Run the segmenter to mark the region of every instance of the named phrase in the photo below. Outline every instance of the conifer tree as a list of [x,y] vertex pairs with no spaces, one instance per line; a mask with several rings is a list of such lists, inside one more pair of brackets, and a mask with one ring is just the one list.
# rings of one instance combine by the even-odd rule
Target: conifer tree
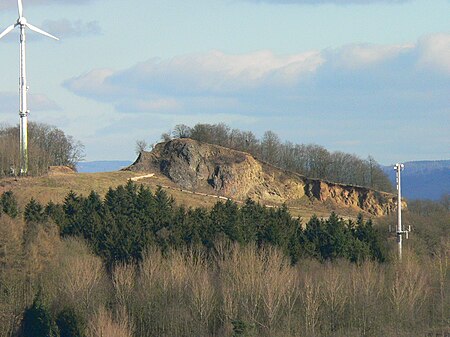
[[41,293],[39,291],[35,298],[31,307],[25,310],[25,311],[22,323],[22,328],[24,337],[59,337],[58,329],[56,325],[51,316],[49,309],[44,305]]
[[42,221],[46,220],[46,216],[44,212],[43,206],[33,198],[31,198],[27,205],[25,207],[24,216],[24,220],[28,223],[34,222],[37,223],[44,222]]
[[0,199],[0,204],[1,208],[5,214],[7,214],[12,218],[16,218],[19,212],[18,208],[18,204],[16,199],[12,191],[7,191],[2,194],[2,195]]
[[61,235],[77,235],[81,234],[81,225],[83,221],[81,211],[82,204],[83,198],[71,190],[64,200],[63,209],[65,215],[65,219],[64,223],[60,224],[61,230]]
[[59,337],[86,337],[85,333],[86,327],[81,317],[76,313],[74,309],[70,308],[66,308],[58,314],[56,320],[56,324],[59,329]]

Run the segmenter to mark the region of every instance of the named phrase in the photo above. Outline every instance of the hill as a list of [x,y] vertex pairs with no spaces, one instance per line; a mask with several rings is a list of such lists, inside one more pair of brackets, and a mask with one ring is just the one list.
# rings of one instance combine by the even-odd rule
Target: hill
[[333,211],[344,217],[354,218],[360,211],[367,216],[380,216],[392,213],[396,208],[394,195],[356,186],[337,184],[315,179],[310,179],[291,172],[282,170],[257,160],[249,154],[188,139],[179,139],[158,144],[152,152],[142,152],[134,164],[124,170],[115,172],[85,173],[68,172],[55,169],[49,174],[37,177],[29,177],[17,179],[11,178],[0,179],[0,193],[11,190],[18,197],[19,205],[23,208],[32,197],[44,205],[51,200],[55,202],[62,202],[70,190],[86,196],[93,190],[103,196],[110,189],[125,184],[130,179],[150,187],[154,191],[161,187],[172,195],[178,204],[188,207],[211,207],[219,200],[231,199],[242,204],[248,196],[268,207],[286,204],[293,215],[308,219],[314,214],[326,218]]
[[188,191],[205,195],[242,201],[249,197],[264,204],[275,205],[287,204],[289,208],[325,208],[329,210],[343,210],[347,213],[353,213],[361,212],[378,216],[386,215],[391,213],[396,209],[394,195],[361,187],[334,183],[316,179],[310,179],[295,173],[280,169],[266,163],[259,161],[247,153],[186,138],[181,138],[158,144],[151,152],[142,152],[136,161],[125,170],[137,172],[147,172],[166,177],[171,184],[183,191]]
[[[437,200],[445,194],[450,194],[450,160],[441,160],[439,161],[414,161],[405,163],[405,169],[402,173],[402,193],[406,199],[424,199]],[[384,166],[383,169],[393,183],[395,185],[395,173],[393,169],[393,165],[389,166]]]

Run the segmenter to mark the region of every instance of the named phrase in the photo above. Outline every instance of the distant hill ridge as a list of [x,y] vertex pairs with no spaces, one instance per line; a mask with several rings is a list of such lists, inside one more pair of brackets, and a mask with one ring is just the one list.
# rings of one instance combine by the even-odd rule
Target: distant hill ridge
[[78,162],[76,166],[78,172],[83,173],[111,172],[116,171],[128,166],[133,162],[129,161],[91,161],[89,162]]
[[[435,161],[413,161],[404,163],[405,167],[404,171],[402,173],[402,192],[404,197],[410,199],[426,199],[437,200],[445,194],[450,194],[450,160],[439,160]],[[395,184],[395,172],[392,165],[390,166],[384,166],[383,169],[393,183]]]
[[183,189],[230,197],[236,200],[244,200],[249,197],[257,201],[276,204],[288,203],[288,206],[295,206],[295,203],[323,203],[328,205],[330,209],[344,207],[378,216],[389,214],[396,210],[396,199],[395,195],[362,187],[333,183],[315,179],[310,179],[295,173],[280,169],[259,161],[249,154],[216,145],[208,144],[187,138],[183,138],[157,144],[151,152],[141,152],[137,160],[125,170],[140,172],[152,172],[163,175]]

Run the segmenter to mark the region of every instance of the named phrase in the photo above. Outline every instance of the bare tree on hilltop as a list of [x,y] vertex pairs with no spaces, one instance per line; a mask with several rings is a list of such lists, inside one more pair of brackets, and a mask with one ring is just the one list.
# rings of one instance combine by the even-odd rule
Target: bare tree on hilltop
[[392,192],[393,188],[389,179],[372,156],[363,159],[353,154],[344,153],[340,151],[332,152],[317,144],[295,144],[291,142],[282,142],[277,134],[272,131],[266,131],[260,140],[250,131],[242,131],[238,129],[232,129],[223,123],[218,124],[197,124],[192,127],[182,124],[176,125],[172,133],[166,133],[161,137],[165,141],[174,138],[190,138],[204,142],[218,145],[250,153],[259,159],[275,166],[301,174],[311,178],[322,179],[339,183],[362,186],[384,191]]
[[[38,175],[46,172],[49,166],[67,166],[75,168],[76,163],[84,158],[84,145],[71,136],[67,135],[61,130],[53,126],[40,123],[29,123],[29,174],[34,175]],[[19,126],[0,126],[0,175],[8,175],[18,171],[19,165]]]

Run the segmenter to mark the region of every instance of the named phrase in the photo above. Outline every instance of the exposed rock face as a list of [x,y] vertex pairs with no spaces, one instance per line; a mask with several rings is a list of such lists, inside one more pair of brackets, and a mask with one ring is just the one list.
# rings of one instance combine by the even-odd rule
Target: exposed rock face
[[391,194],[360,187],[332,183],[315,179],[310,179],[297,174],[279,169],[257,160],[249,154],[214,145],[203,143],[189,139],[176,139],[168,142],[157,144],[152,152],[142,152],[136,161],[126,170],[139,171],[148,171],[161,173],[182,188],[196,191],[200,190],[229,197],[238,200],[244,200],[248,197],[262,202],[277,203],[289,202],[306,199],[311,202],[326,202],[341,207],[346,207],[380,216],[396,211],[396,197]]

